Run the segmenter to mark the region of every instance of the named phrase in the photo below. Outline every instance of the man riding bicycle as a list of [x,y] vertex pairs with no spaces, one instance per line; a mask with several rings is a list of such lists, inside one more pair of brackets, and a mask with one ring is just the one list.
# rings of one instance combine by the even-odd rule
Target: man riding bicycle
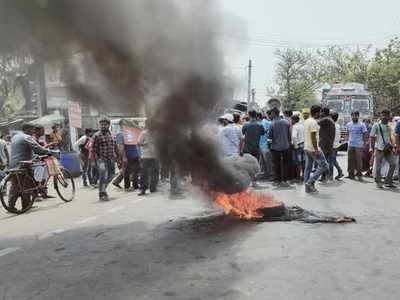
[[[38,144],[32,136],[34,125],[26,123],[22,127],[22,131],[14,136],[11,141],[11,152],[10,169],[18,168],[21,161],[29,161],[33,160],[35,154],[38,155],[52,155],[54,151],[45,148]],[[13,179],[9,195],[9,203],[10,207],[14,207],[19,195],[18,194],[18,183]],[[25,208],[29,203],[29,195],[23,194],[21,197],[22,207]],[[37,166],[33,165],[33,172],[37,168],[43,168],[42,164]]]

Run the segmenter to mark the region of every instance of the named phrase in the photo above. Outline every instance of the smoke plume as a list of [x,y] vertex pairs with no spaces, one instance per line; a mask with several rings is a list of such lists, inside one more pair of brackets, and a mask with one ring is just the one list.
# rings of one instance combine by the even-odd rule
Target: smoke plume
[[225,89],[223,60],[213,33],[220,27],[221,15],[215,5],[216,1],[206,0],[192,1],[162,0],[0,0],[0,36],[2,40],[0,51],[9,52],[25,50],[30,52],[36,60],[46,62],[55,60],[64,62],[63,78],[73,95],[82,101],[106,108],[118,107],[127,111],[136,112],[145,107],[161,160],[174,162],[182,171],[207,182],[208,186],[215,191],[234,192],[244,189],[242,181],[226,168],[218,156],[217,149],[211,139],[212,132],[204,132],[203,126],[215,107],[224,97]]

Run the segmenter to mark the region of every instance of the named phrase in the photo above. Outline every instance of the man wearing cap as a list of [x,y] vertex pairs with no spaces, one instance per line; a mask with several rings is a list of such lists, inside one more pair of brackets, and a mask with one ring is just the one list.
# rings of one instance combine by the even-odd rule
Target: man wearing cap
[[239,155],[240,149],[241,131],[239,127],[234,123],[234,118],[232,114],[224,114],[223,118],[225,126],[221,129],[220,136],[222,145],[223,155],[230,158],[237,158]]

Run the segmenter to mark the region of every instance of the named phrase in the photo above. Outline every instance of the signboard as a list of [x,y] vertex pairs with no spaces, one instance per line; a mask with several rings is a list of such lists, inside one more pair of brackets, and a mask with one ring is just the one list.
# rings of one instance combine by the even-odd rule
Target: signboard
[[124,139],[124,144],[129,145],[136,145],[138,144],[139,136],[141,132],[142,131],[138,128],[125,126],[122,126],[123,133]]
[[69,101],[68,103],[68,107],[69,123],[70,127],[78,128],[82,128],[82,113],[80,104],[76,102]]

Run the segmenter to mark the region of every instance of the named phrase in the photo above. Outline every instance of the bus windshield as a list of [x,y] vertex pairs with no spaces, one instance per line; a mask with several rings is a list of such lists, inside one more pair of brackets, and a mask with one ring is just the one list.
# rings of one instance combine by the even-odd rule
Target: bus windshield
[[369,100],[367,99],[362,99],[358,100],[353,99],[352,104],[352,108],[353,110],[362,111],[368,111],[369,109]]
[[344,109],[344,101],[342,100],[327,100],[327,104],[329,108],[329,109],[333,110],[337,112],[342,112]]

